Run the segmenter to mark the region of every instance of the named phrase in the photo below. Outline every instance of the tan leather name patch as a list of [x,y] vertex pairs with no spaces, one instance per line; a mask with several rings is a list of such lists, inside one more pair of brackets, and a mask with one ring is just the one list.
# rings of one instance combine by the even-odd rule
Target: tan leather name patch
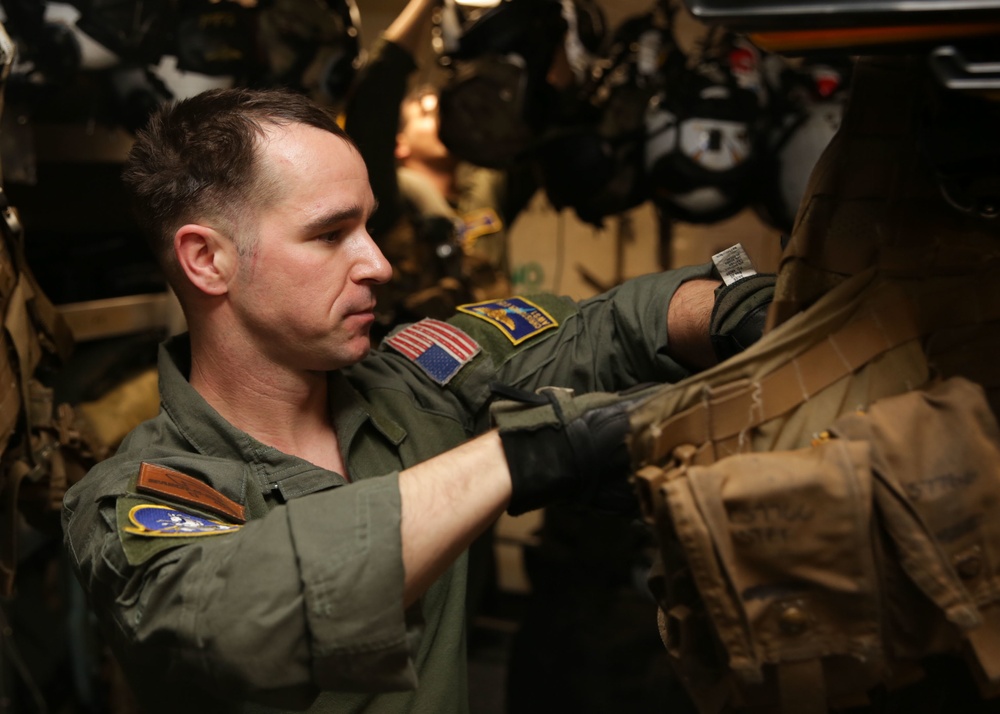
[[202,481],[177,471],[143,461],[141,465],[137,486],[137,491],[164,496],[180,501],[186,504],[196,506],[241,523],[246,521],[245,508]]

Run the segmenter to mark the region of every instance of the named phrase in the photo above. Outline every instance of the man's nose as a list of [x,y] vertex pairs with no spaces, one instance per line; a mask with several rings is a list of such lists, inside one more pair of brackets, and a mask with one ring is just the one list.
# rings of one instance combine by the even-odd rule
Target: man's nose
[[363,279],[380,284],[388,282],[392,276],[392,267],[372,237],[366,231],[366,239],[363,258],[361,262],[364,267]]

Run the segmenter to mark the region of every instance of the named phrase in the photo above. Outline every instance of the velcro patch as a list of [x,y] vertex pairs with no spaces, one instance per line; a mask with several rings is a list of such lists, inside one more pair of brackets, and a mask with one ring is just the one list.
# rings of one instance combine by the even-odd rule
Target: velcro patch
[[438,384],[445,385],[466,364],[481,351],[480,345],[461,330],[447,323],[429,317],[417,322],[384,339],[385,343],[411,360]]
[[156,464],[142,462],[136,488],[140,492],[162,496],[182,503],[200,508],[241,523],[246,521],[245,508],[205,483],[189,475]]
[[483,319],[496,327],[515,345],[520,343],[546,330],[557,327],[559,323],[541,307],[522,297],[512,297],[507,299],[487,301],[462,305],[456,308],[461,312]]
[[220,534],[239,530],[241,526],[214,521],[166,506],[150,504],[140,504],[131,508],[128,515],[132,526],[123,528],[125,531],[137,535],[155,537],[185,537]]

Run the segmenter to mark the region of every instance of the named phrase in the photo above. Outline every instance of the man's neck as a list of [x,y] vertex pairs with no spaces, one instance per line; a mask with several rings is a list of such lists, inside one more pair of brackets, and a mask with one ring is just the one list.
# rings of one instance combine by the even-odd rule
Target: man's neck
[[215,342],[210,348],[202,347],[192,334],[191,386],[228,422],[260,442],[347,476],[340,454],[336,432],[330,420],[327,374],[323,372],[295,371],[280,368],[258,355],[256,359],[249,359],[242,351],[238,356]]

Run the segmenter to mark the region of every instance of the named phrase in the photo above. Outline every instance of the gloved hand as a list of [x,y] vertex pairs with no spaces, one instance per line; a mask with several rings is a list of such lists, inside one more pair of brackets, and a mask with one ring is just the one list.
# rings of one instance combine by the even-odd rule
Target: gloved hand
[[710,336],[713,349],[720,362],[738,354],[759,340],[763,333],[769,307],[773,298],[776,279],[775,274],[755,274],[736,281],[729,285],[722,285],[716,290],[714,307],[710,322]]
[[626,440],[630,430],[627,408],[642,394],[592,393],[573,398],[571,390],[544,388],[535,394],[494,386],[494,391],[511,399],[493,405],[493,419],[497,426],[511,475],[513,492],[507,513],[517,515],[557,502],[576,504],[623,515],[638,515],[638,505],[630,482],[631,462]]

